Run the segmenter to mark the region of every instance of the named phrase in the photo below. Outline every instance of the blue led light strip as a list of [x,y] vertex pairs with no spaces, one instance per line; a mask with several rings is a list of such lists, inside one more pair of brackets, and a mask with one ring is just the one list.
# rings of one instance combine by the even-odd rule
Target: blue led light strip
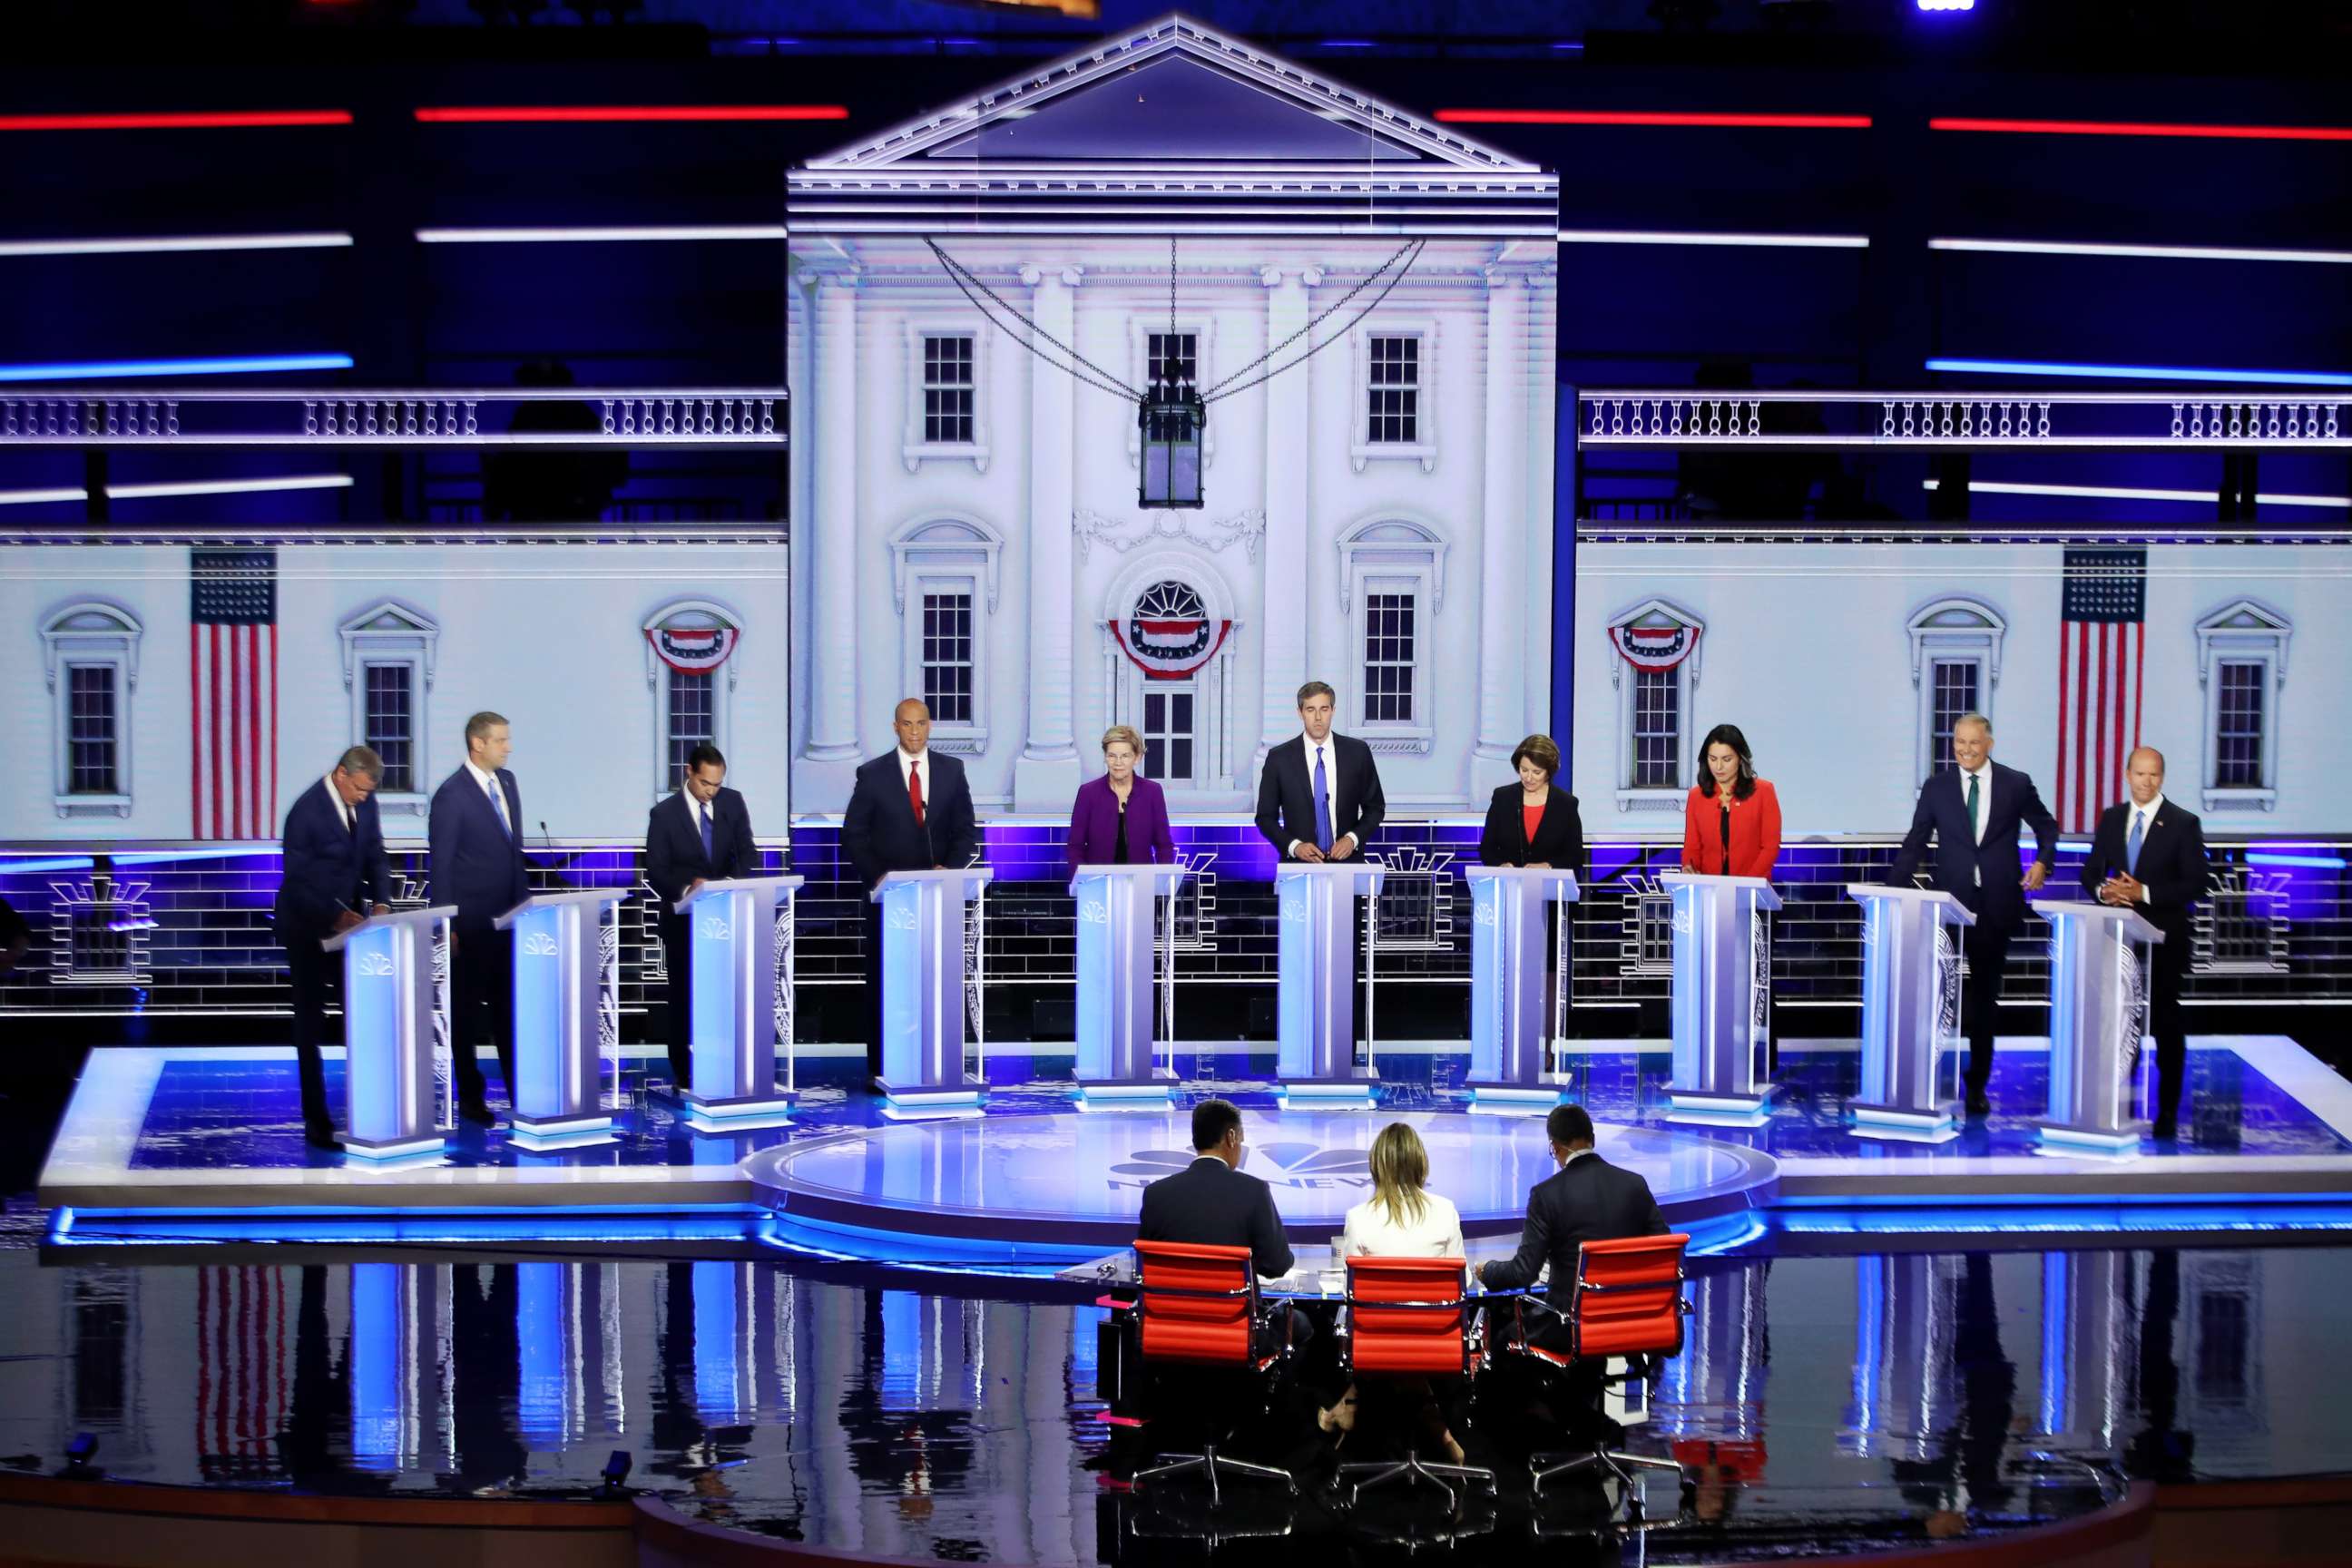
[[1967,358],[1932,358],[1925,361],[1925,368],[1932,372],[2015,375],[2039,375],[2103,379],[2331,386],[2352,386],[2352,374],[2328,372],[2119,365]]
[[351,355],[339,353],[306,354],[0,364],[0,384],[182,375],[236,374],[351,369],[355,365]]

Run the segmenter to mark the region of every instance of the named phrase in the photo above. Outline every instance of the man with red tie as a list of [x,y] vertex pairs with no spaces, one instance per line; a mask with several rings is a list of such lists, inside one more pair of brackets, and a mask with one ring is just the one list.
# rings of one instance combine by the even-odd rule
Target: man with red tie
[[[977,825],[961,763],[954,757],[929,752],[927,742],[932,717],[923,700],[910,698],[899,702],[894,715],[897,748],[859,766],[842,826],[841,847],[868,895],[887,872],[968,866],[979,858]],[[878,1079],[882,1069],[882,907],[869,899],[866,903],[865,977],[869,1016],[867,1052],[870,1077]]]

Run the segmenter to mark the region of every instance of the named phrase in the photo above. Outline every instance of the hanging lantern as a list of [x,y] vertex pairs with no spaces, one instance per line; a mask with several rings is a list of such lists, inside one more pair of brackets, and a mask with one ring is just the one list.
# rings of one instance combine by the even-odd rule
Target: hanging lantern
[[1202,450],[1205,415],[1205,403],[1189,380],[1162,379],[1152,382],[1139,403],[1140,454],[1139,505],[1145,509],[1201,508],[1204,503],[1202,481]]

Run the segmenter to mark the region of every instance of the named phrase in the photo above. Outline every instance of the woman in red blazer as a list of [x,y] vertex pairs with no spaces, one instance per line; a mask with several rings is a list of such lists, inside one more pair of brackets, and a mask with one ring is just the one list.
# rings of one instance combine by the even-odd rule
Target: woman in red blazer
[[1772,784],[1756,776],[1749,746],[1737,726],[1724,724],[1710,730],[1703,744],[1701,777],[1687,797],[1682,869],[1704,874],[1769,878],[1780,847],[1781,816]]

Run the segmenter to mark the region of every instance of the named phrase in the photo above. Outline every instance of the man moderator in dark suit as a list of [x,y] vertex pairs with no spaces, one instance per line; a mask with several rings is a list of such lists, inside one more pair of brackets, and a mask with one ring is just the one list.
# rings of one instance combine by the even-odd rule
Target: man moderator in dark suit
[[322,952],[323,941],[358,926],[368,914],[388,913],[392,896],[389,869],[374,795],[384,766],[378,753],[363,745],[345,751],[332,769],[300,793],[289,807],[283,827],[281,876],[274,909],[274,931],[286,951],[292,997],[292,1040],[297,1055],[305,1140],[315,1148],[338,1147],[323,1083],[320,1049],[327,1000],[341,973],[341,956]]
[[719,748],[705,742],[689,751],[678,792],[655,806],[649,816],[646,851],[646,879],[660,902],[656,923],[665,949],[668,978],[667,1035],[673,1085],[681,1093],[691,1088],[690,946],[686,921],[674,906],[709,880],[727,880],[751,876],[758,858],[746,805],[740,793],[724,787],[726,763]]
[[485,711],[473,714],[466,724],[467,761],[436,789],[429,811],[430,902],[457,908],[453,923],[451,1047],[463,1118],[484,1126],[496,1121],[487,1103],[485,1080],[475,1054],[486,1009],[504,1081],[511,1100],[514,992],[511,939],[494,929],[494,921],[529,896],[528,868],[522,850],[520,793],[514,775],[504,765],[512,752],[509,722],[499,713]]
[[[923,700],[903,700],[894,711],[895,750],[859,766],[844,818],[840,844],[868,896],[887,872],[968,867],[978,858],[979,843],[976,818],[960,760],[928,750],[930,712]],[[883,1033],[883,926],[880,904],[866,901],[865,981],[869,1009],[867,1051],[870,1079],[880,1079]]]
[[1142,1193],[1138,1239],[1192,1245],[1239,1246],[1250,1248],[1254,1270],[1264,1279],[1286,1275],[1295,1264],[1269,1186],[1264,1180],[1238,1172],[1244,1152],[1242,1118],[1237,1109],[1226,1100],[1213,1099],[1198,1102],[1192,1112],[1193,1163],[1182,1171],[1152,1182]]
[[2109,807],[2101,815],[2091,851],[2081,869],[2082,887],[2101,903],[2133,909],[2165,935],[2151,955],[2149,1031],[2156,1039],[2158,1079],[2153,1136],[2161,1141],[2174,1139],[2185,1070],[2185,1035],[2179,996],[2190,959],[2189,907],[2204,895],[2210,879],[2200,817],[2164,798],[2165,759],[2155,748],[2139,747],[2127,758],[2126,775],[2130,799]]
[[1580,1105],[1562,1104],[1549,1111],[1545,1129],[1558,1170],[1531,1190],[1520,1243],[1513,1258],[1488,1261],[1479,1269],[1480,1283],[1489,1291],[1526,1289],[1548,1263],[1550,1270],[1546,1300],[1563,1311],[1573,1311],[1580,1247],[1585,1242],[1665,1233],[1666,1226],[1645,1179],[1635,1172],[1612,1165],[1594,1152],[1595,1132],[1589,1112]]
[[[2042,888],[2055,857],[2059,828],[2028,774],[1990,762],[1993,737],[1990,720],[1974,712],[1958,719],[1953,729],[1954,767],[1936,773],[1921,786],[1912,824],[1887,880],[1897,887],[1913,881],[1931,834],[1937,838],[1932,886],[1950,894],[1977,916],[1963,940],[1969,976],[1963,994],[1961,1026],[1969,1041],[1966,1108],[1970,1115],[1987,1114],[2000,988],[2010,944],[2026,918],[2026,894]],[[2037,846],[2033,864],[2020,876],[2020,826],[2031,827]]]

